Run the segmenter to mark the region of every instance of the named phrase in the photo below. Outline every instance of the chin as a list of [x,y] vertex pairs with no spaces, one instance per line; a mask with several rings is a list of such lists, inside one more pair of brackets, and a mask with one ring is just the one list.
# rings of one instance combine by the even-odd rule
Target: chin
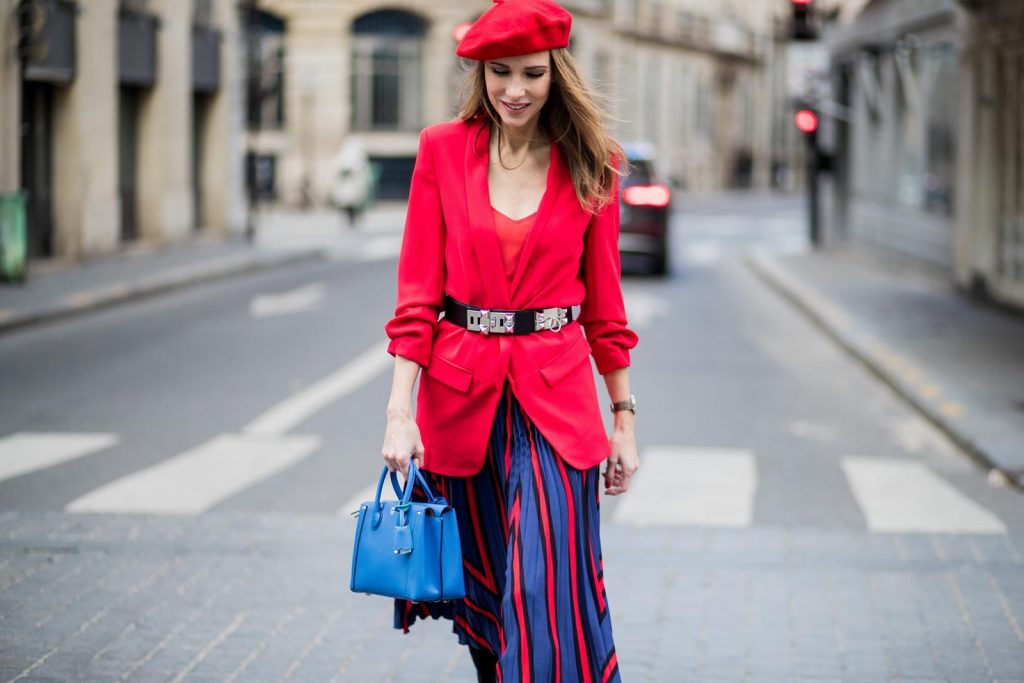
[[527,118],[512,118],[508,117],[503,114],[500,114],[500,119],[504,127],[507,129],[515,130],[527,127],[536,121],[536,116],[531,116]]

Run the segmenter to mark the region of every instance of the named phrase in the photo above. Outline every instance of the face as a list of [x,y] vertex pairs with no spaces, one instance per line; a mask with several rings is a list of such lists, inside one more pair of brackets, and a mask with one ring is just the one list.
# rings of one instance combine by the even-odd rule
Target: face
[[489,101],[507,128],[521,131],[527,130],[536,125],[538,115],[548,98],[551,86],[551,75],[550,52],[546,51],[526,55],[490,60],[485,63],[485,84]]

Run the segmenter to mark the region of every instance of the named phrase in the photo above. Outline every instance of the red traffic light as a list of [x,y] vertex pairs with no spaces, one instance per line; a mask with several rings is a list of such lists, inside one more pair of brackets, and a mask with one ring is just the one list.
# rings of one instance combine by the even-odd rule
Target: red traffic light
[[813,4],[814,0],[791,0],[792,5],[804,6],[808,6]]
[[794,119],[796,125],[799,130],[805,133],[813,133],[817,131],[819,123],[818,115],[813,111],[808,109],[804,109],[796,112]]

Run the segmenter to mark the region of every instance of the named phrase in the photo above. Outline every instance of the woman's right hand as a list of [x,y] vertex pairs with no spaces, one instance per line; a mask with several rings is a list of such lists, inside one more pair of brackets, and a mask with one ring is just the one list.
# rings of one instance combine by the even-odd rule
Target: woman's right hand
[[408,465],[411,459],[416,459],[418,468],[422,463],[423,445],[418,427],[412,415],[388,416],[382,451],[382,456],[391,472],[397,471],[402,473],[403,477],[408,478]]

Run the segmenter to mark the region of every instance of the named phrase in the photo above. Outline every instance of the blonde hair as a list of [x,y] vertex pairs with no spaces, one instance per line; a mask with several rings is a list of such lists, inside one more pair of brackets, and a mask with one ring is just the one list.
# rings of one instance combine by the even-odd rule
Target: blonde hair
[[[551,90],[547,101],[539,115],[539,128],[551,141],[558,145],[568,164],[578,200],[585,209],[595,213],[617,199],[613,194],[615,177],[622,174],[617,165],[626,158],[622,148],[607,131],[597,102],[599,97],[584,82],[573,57],[566,48],[551,49]],[[458,118],[467,121],[486,115],[499,131],[503,128],[500,116],[494,109],[487,96],[485,81],[485,62],[481,61],[467,74],[462,86]]]

